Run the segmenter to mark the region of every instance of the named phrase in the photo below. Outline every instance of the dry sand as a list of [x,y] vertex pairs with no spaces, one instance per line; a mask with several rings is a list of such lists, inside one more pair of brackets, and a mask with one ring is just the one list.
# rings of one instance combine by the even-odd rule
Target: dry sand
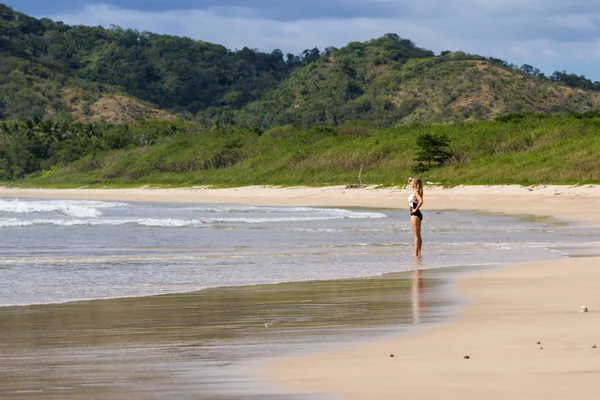
[[[459,321],[434,327],[410,337],[302,357],[283,358],[267,365],[264,370],[273,385],[303,392],[326,393],[349,399],[551,399],[600,399],[600,258],[588,257],[514,266],[469,276],[459,281],[460,290],[472,299],[462,311]],[[407,208],[406,198],[409,193],[406,189],[293,188],[248,187],[232,189],[85,189],[61,190],[0,189],[0,197],[14,197],[238,203],[264,205],[286,205]],[[600,226],[600,187],[596,186],[487,186],[483,187],[426,188],[424,211],[458,209],[555,217]],[[582,304],[590,310],[585,313],[579,311]]]

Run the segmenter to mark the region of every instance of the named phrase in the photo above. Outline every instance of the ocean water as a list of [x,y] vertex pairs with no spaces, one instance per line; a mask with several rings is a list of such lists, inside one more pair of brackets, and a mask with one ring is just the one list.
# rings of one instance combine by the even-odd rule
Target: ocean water
[[[376,276],[413,269],[412,239],[407,210],[397,210],[303,207],[258,207],[239,205],[28,199],[0,199],[0,306],[60,303],[82,300],[119,298],[190,292],[213,287],[253,285],[258,284]],[[554,220],[504,216],[470,212],[425,210],[423,225],[423,269],[491,265],[552,259],[565,257],[568,249],[576,246],[600,243],[600,230],[563,223]]]

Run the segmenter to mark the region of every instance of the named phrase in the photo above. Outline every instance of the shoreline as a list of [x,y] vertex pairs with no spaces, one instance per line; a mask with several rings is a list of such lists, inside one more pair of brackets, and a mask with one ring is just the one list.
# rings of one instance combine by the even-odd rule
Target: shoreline
[[[599,258],[592,252],[581,257],[527,264],[515,264],[496,270],[474,273],[458,279],[457,290],[471,301],[460,309],[458,320],[418,332],[414,335],[305,356],[286,357],[270,362],[259,371],[272,387],[307,393],[331,394],[350,399],[395,399],[405,397],[416,399],[442,398],[467,400],[485,397],[493,400],[506,398],[587,399],[600,397],[600,388],[594,384],[593,376],[600,374],[599,349],[593,349],[600,326],[600,295],[596,294],[600,279]],[[371,188],[347,189],[343,187],[303,188],[246,187],[226,189],[14,189],[0,188],[0,197],[138,201],[161,201],[245,204],[249,205],[390,208],[405,209],[408,190],[396,188],[379,189]],[[425,187],[424,213],[427,219],[427,210],[464,210],[552,218],[595,227],[600,226],[600,193],[600,186],[560,186],[526,187],[512,186],[462,186],[453,188]],[[580,305],[587,306],[591,312],[581,313]]]
[[[405,188],[380,188],[370,187],[349,189],[343,186],[313,187],[292,187],[248,186],[246,187],[216,189],[201,187],[170,189],[137,188],[119,189],[29,189],[0,187],[0,198],[34,198],[86,200],[177,202],[204,203],[232,203],[261,206],[359,207],[368,208],[409,209],[405,201],[410,191]],[[476,211],[516,215],[531,215],[561,219],[593,226],[600,226],[600,213],[586,212],[586,210],[600,209],[600,185],[568,186],[549,185],[524,187],[519,185],[459,186],[450,188],[428,185],[425,188],[424,214],[429,210],[451,210]]]

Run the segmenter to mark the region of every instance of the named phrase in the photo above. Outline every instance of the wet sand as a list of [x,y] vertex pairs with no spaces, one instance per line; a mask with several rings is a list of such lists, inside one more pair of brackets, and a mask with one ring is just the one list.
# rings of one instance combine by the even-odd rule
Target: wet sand
[[306,282],[209,289],[194,293],[30,306],[0,308],[0,399],[102,399],[106,398],[157,399],[172,398],[187,399],[318,398],[289,394],[286,390],[268,389],[254,372],[260,360],[278,355],[329,349],[399,333],[415,326],[442,320],[452,314],[452,297],[445,282],[458,271],[422,271],[418,276],[411,273],[392,274],[377,278]]

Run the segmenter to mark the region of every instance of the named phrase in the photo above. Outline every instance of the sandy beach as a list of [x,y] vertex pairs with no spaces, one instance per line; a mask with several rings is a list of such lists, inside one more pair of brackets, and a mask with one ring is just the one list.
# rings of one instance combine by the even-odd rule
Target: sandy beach
[[[330,393],[349,399],[566,399],[598,399],[600,395],[597,378],[600,373],[600,338],[597,331],[600,326],[600,297],[597,289],[600,279],[599,258],[580,258],[518,266],[470,276],[460,281],[460,290],[471,297],[473,302],[462,311],[460,320],[410,337],[356,348],[299,358],[282,359],[269,365],[266,372],[278,378],[278,383],[303,392]],[[588,307],[589,313],[580,312],[580,305]]]
[[[459,280],[459,289],[471,300],[461,311],[459,321],[437,326],[407,337],[299,357],[282,358],[271,362],[261,370],[271,386],[306,393],[330,394],[349,399],[476,399],[484,397],[490,399],[600,399],[600,388],[596,380],[600,373],[600,290],[600,259],[593,248],[586,256],[540,263],[517,265],[470,275]],[[1,188],[0,197],[199,202],[210,203],[239,203],[257,205],[286,205],[390,208],[406,208],[407,189],[401,188],[370,188],[348,189],[343,187],[301,188],[248,187],[225,189],[80,189],[66,190]],[[500,186],[443,188],[435,186],[425,187],[424,214],[429,210],[471,210],[554,218],[595,226],[600,225],[600,186]],[[582,312],[580,306],[587,307],[588,312]]]

